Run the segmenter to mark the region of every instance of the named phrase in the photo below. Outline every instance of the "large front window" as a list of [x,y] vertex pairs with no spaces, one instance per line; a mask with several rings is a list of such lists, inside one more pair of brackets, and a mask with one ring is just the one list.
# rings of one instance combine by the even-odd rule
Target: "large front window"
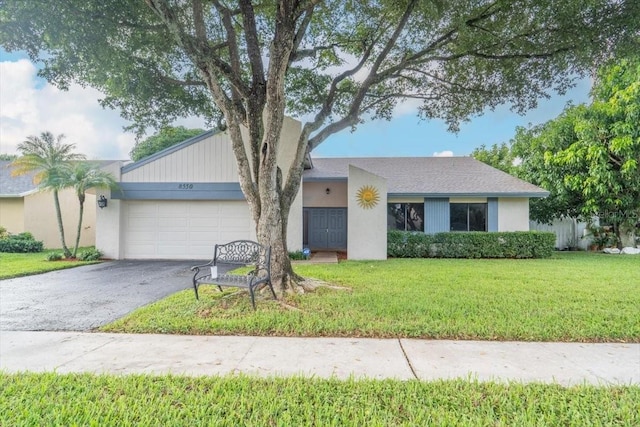
[[487,231],[487,203],[450,203],[450,231]]
[[424,231],[424,203],[388,203],[388,230],[417,231]]

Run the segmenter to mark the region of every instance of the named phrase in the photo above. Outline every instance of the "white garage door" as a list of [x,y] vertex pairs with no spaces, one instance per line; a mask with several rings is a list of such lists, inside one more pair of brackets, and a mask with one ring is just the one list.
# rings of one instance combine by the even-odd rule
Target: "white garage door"
[[124,213],[124,259],[181,259],[200,260],[213,258],[213,245],[239,239],[255,239],[254,227],[249,212],[248,205],[243,201],[127,201]]

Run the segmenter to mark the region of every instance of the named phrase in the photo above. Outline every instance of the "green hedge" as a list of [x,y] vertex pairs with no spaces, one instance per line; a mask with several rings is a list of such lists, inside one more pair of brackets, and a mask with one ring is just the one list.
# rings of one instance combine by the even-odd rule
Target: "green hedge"
[[0,252],[9,253],[27,253],[42,252],[44,248],[42,241],[36,241],[31,233],[25,232],[15,235],[9,235],[0,239]]
[[413,232],[389,231],[387,243],[389,257],[400,258],[543,258],[550,257],[554,251],[555,241],[555,234],[551,232],[450,232],[438,233],[433,235]]

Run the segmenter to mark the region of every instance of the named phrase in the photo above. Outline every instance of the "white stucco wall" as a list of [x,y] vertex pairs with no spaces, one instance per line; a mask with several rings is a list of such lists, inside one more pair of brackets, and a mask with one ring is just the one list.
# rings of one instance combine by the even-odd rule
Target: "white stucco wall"
[[[303,207],[317,207],[321,208],[336,207],[347,207],[348,203],[348,187],[346,182],[307,182],[303,184]],[[329,194],[327,194],[327,189],[329,189]]]
[[[112,199],[110,190],[98,190],[96,194],[105,196],[108,201],[108,206],[102,209],[97,208],[96,215],[96,248],[102,252],[104,257],[114,259],[121,259],[121,249],[120,244],[123,231],[121,230],[122,216],[122,201],[116,199]],[[113,162],[102,169],[112,174],[117,181],[121,181],[121,170],[122,162]]]
[[[350,165],[349,170],[348,193],[348,230],[347,251],[349,259],[358,260],[382,260],[387,258],[387,194],[388,188],[386,179],[354,166]],[[358,192],[363,186],[372,186],[377,190],[380,198],[377,204],[368,210],[358,204],[357,196]]]
[[24,199],[21,197],[8,197],[4,198],[0,198],[0,226],[5,228],[10,233],[17,234],[25,231],[24,224]]
[[[42,191],[30,194],[24,197],[24,230],[32,233],[36,240],[42,240],[45,248],[54,249],[62,248],[52,192]],[[75,244],[79,215],[79,201],[73,189],[66,189],[59,192],[59,198],[65,234],[65,241],[68,247],[72,248]],[[87,194],[85,198],[80,246],[91,246],[95,245],[96,221],[96,208],[95,195]]]
[[529,231],[529,198],[498,198],[498,231],[504,232],[513,231]]

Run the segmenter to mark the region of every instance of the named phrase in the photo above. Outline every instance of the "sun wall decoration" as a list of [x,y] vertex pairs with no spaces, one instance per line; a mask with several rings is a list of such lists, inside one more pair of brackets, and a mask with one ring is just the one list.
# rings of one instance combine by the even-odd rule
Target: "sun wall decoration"
[[380,198],[378,191],[375,187],[371,186],[362,186],[357,193],[357,201],[360,207],[366,209],[370,209],[374,207],[378,204]]

